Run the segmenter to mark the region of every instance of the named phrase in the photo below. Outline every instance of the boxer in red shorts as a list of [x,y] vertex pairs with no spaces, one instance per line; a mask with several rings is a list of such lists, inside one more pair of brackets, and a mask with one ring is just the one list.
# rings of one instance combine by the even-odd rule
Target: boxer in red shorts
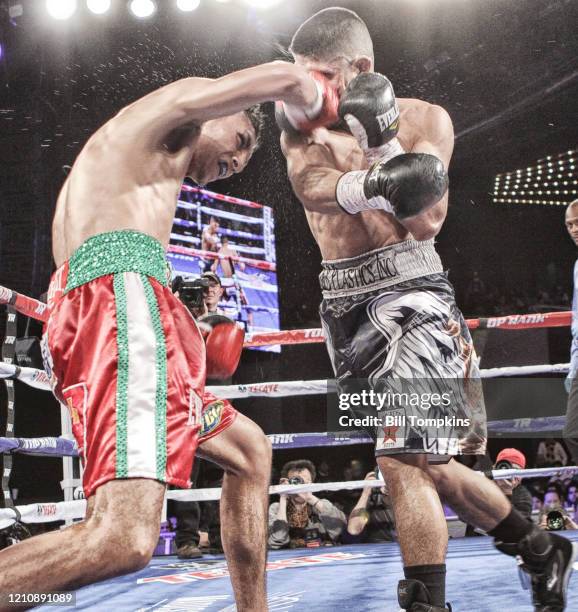
[[[202,410],[220,410],[221,422],[214,436],[204,436],[201,456],[219,464],[225,470],[220,507],[223,545],[239,611],[267,609],[265,577],[268,496],[271,456],[270,444],[258,425],[204,393],[206,350],[200,332],[186,308],[169,290],[165,258],[180,188],[185,175],[203,184],[243,171],[258,143],[260,115],[252,105],[269,100],[281,100],[296,114],[320,125],[336,120],[337,97],[319,74],[313,75],[289,63],[273,62],[215,79],[186,78],[159,89],[123,109],[89,139],[76,160],[58,198],[53,225],[53,254],[57,268],[49,288],[49,315],[43,340],[44,362],[56,396],[69,407],[85,470],[83,485],[88,498],[86,520],[67,529],[34,537],[0,552],[0,610],[9,605],[1,598],[6,593],[68,590],[146,567],[158,540],[162,505],[167,483],[186,487],[199,438]],[[208,360],[227,368],[234,338],[218,325],[207,338],[207,350],[220,351]]]

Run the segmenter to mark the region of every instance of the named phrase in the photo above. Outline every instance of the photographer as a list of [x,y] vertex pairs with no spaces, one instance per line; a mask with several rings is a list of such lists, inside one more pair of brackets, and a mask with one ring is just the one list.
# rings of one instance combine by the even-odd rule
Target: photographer
[[[508,479],[499,479],[495,481],[497,485],[511,502],[514,508],[516,508],[522,515],[531,520],[533,503],[532,496],[529,490],[522,484],[520,477],[515,477]],[[494,469],[498,470],[503,469],[525,469],[526,465],[526,456],[520,451],[513,448],[506,448],[499,452],[494,465]]]
[[[394,541],[394,533],[395,527],[392,507],[389,502],[387,489],[385,485],[378,489],[368,487],[363,489],[362,493],[348,520],[347,531],[343,538],[346,543],[366,543],[389,542]],[[374,481],[378,478],[377,469],[370,472],[365,476],[365,480]]]
[[[293,495],[281,494],[280,501],[269,505],[269,547],[273,549],[322,546],[335,543],[346,525],[346,516],[327,499],[320,499],[311,493],[302,493]],[[312,462],[307,460],[298,460],[286,463],[282,468],[280,484],[301,484],[312,483],[315,479],[316,471]]]
[[544,502],[541,514],[539,520],[539,526],[543,529],[550,531],[567,530],[573,530],[578,529],[578,526],[571,517],[564,509],[562,503],[563,495],[558,485],[551,483],[548,488],[544,496]]

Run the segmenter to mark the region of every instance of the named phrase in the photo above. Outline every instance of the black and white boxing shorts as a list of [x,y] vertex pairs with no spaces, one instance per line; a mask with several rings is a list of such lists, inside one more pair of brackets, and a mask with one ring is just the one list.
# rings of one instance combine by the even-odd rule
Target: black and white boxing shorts
[[[323,296],[320,312],[328,349],[340,391],[355,387],[360,380],[381,394],[380,425],[365,427],[376,440],[376,456],[405,453],[427,453],[433,463],[446,461],[454,454],[484,454],[487,440],[485,409],[477,361],[470,334],[464,319],[456,304],[453,288],[447,278],[433,242],[409,240],[350,258],[323,262],[320,280]],[[368,414],[362,410],[357,414]]]

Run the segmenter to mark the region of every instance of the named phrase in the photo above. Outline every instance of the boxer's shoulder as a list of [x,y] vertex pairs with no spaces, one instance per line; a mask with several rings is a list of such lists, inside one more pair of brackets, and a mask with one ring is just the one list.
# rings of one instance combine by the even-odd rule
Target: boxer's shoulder
[[420,140],[437,141],[447,138],[453,140],[453,127],[451,119],[447,111],[441,106],[417,99],[409,98],[398,99],[400,111],[400,125],[398,137],[403,146]]

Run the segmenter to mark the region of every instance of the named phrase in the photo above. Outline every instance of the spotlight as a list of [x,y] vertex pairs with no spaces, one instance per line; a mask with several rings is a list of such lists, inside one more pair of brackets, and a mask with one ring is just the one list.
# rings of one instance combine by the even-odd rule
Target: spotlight
[[46,9],[50,16],[58,20],[65,20],[71,17],[76,10],[77,6],[76,0],[46,0]]
[[87,8],[93,13],[98,15],[106,13],[110,8],[111,4],[111,0],[87,0]]
[[177,0],[177,6],[181,11],[185,12],[189,12],[193,11],[198,8],[200,4],[200,0]]
[[130,4],[130,9],[133,14],[137,17],[142,18],[146,18],[151,16],[156,11],[156,7],[155,3],[151,0],[132,0]]
[[245,3],[254,8],[259,9],[268,9],[273,7],[281,2],[281,0],[245,0]]

